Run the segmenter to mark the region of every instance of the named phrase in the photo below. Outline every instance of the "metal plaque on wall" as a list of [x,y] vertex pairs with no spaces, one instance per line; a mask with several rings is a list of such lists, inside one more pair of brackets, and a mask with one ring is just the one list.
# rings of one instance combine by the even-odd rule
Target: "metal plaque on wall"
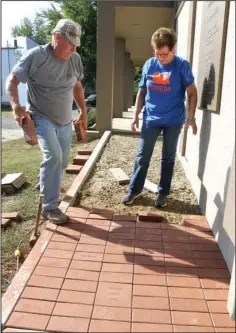
[[198,69],[198,108],[204,110],[216,112],[220,111],[222,81],[225,51],[229,5],[230,1],[204,1],[203,5],[200,46]]

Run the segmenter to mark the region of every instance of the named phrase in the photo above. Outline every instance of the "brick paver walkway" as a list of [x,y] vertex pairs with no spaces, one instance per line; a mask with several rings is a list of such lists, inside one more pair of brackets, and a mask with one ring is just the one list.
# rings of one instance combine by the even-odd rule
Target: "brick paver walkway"
[[100,215],[77,208],[69,208],[68,213],[71,219],[69,224],[57,227],[43,253],[39,254],[39,261],[7,322],[6,327],[57,332],[177,332],[234,332],[235,322],[230,319],[227,310],[227,300],[230,275],[217,244],[204,217],[196,216],[185,220],[183,225],[169,225],[165,223],[136,222],[136,217],[113,216],[112,212]]

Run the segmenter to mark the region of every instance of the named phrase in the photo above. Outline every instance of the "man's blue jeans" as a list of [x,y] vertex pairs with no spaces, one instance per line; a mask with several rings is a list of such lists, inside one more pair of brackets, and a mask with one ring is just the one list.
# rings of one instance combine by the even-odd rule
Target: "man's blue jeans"
[[136,157],[135,164],[130,183],[129,188],[129,192],[135,195],[141,193],[143,189],[149,166],[154,147],[157,139],[163,130],[163,141],[162,154],[160,176],[160,181],[158,187],[158,191],[160,194],[167,195],[170,193],[170,190],[174,167],[176,154],[178,139],[183,125],[178,126],[162,127],[159,128],[149,127],[147,125],[143,125],[140,138],[138,151]]
[[43,160],[40,167],[40,191],[44,196],[43,210],[51,210],[57,208],[59,200],[61,183],[63,170],[65,169],[68,163],[68,158],[69,154],[72,135],[72,123],[64,126],[56,124],[45,117],[38,115],[32,115],[32,119],[34,120],[36,132],[37,132],[39,146],[43,153]]

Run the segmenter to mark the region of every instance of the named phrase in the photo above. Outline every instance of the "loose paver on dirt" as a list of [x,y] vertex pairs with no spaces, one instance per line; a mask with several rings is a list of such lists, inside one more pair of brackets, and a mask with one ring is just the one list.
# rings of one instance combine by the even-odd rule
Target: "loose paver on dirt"
[[125,185],[129,184],[130,180],[129,178],[121,168],[110,168],[109,170],[120,185]]

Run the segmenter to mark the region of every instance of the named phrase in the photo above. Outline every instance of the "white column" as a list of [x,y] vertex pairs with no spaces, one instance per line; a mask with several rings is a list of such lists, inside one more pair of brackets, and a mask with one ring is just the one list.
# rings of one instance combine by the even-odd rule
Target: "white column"
[[97,68],[96,85],[97,103],[96,128],[102,135],[105,130],[111,130],[112,126],[112,105],[113,83],[113,69],[114,53],[115,19],[115,11],[114,4],[110,2],[102,1],[98,1],[97,4],[98,9],[97,20]]
[[113,118],[122,118],[122,114],[124,106],[123,105],[123,91],[124,77],[123,79],[124,73],[124,59],[125,43],[125,39],[115,38],[115,56],[114,60],[113,77]]

